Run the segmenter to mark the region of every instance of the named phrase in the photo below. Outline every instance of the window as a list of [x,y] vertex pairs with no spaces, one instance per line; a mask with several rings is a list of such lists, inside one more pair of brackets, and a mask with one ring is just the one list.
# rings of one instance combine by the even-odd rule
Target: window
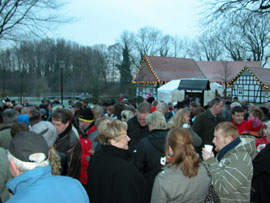
[[243,93],[243,88],[238,88],[238,95],[242,95]]

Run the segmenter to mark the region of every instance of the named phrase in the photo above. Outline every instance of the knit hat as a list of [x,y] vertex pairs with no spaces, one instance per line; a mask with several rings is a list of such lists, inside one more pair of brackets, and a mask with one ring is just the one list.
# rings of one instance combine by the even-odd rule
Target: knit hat
[[32,127],[31,131],[32,131],[38,134],[43,136],[43,137],[47,143],[49,147],[53,145],[56,140],[58,135],[57,131],[55,127],[51,122],[45,121],[41,121],[39,122],[33,126]]
[[[47,159],[48,157],[48,146],[46,142],[42,136],[30,131],[24,131],[15,135],[11,141],[11,142],[8,149],[10,154],[11,154],[16,158],[22,161],[27,162],[34,162],[38,163],[43,161]],[[37,160],[33,155],[33,154],[37,154],[35,153],[40,153],[44,154],[44,158]]]
[[27,114],[20,114],[22,115],[18,115],[17,118],[17,122],[22,122],[26,124],[27,125],[29,125],[29,115]]
[[92,109],[86,108],[80,111],[79,120],[85,122],[92,122],[94,120],[94,116],[92,111],[90,110]]

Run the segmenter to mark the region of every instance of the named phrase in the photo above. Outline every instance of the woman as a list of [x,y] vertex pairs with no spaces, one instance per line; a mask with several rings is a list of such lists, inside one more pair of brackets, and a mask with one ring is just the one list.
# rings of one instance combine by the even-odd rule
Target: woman
[[145,180],[144,178],[135,167],[131,161],[131,153],[128,149],[128,143],[130,139],[127,135],[127,124],[117,119],[107,118],[98,125],[98,131],[99,133],[98,138],[102,148],[94,154],[90,161],[88,171],[88,180],[86,188],[91,202],[108,203],[112,202],[125,203],[139,203],[144,202],[145,194]]
[[191,137],[187,129],[179,128],[175,128],[170,130],[166,138],[165,153],[167,157],[171,156],[171,162],[167,166],[164,171],[160,172],[156,178],[154,183],[151,200],[152,203],[179,202],[189,202],[193,203],[204,202],[206,196],[208,192],[210,181],[205,168],[200,162],[201,162],[195,151],[193,146],[191,142]]
[[166,121],[164,116],[160,111],[156,111],[147,115],[146,120],[150,133],[147,137],[142,139],[139,144],[138,148],[134,154],[134,163],[135,165],[143,175],[147,181],[147,202],[150,202],[151,194],[152,189],[154,180],[156,176],[161,170],[161,169],[166,163],[166,159],[164,149],[166,138],[166,134],[168,133]]
[[202,143],[202,139],[198,136],[196,132],[194,132],[192,128],[190,126],[190,112],[185,109],[179,109],[175,114],[170,120],[168,124],[168,128],[170,129],[182,127],[180,128],[187,128],[191,136],[192,140],[192,144],[196,147],[200,146]]

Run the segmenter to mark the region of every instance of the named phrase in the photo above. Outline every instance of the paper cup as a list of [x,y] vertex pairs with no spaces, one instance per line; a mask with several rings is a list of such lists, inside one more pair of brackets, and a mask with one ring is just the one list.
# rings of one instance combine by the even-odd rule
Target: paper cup
[[211,145],[204,145],[205,150],[209,152],[212,152],[213,148],[213,146]]

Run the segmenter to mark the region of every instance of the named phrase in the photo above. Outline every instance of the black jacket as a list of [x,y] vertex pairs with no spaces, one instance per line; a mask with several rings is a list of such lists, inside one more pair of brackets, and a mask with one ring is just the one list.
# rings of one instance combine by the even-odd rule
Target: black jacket
[[253,169],[254,171],[252,181],[251,198],[251,202],[270,202],[270,192],[269,194],[270,188],[270,144],[269,144],[254,158],[253,163]]
[[140,126],[139,122],[137,121],[137,117],[135,116],[128,121],[128,126],[127,135],[128,135],[130,139],[129,146],[129,150],[132,151],[136,149],[138,144],[139,144],[140,140],[147,136],[150,133],[148,129],[148,126],[143,126],[145,127]]
[[141,140],[136,151],[137,152],[132,153],[134,154],[134,163],[135,165],[147,180],[147,196],[148,202],[150,202],[151,194],[154,181],[156,176],[161,170],[164,166],[166,162],[165,153],[164,147],[165,147],[166,134],[168,133],[168,130],[152,130],[149,136]]
[[59,152],[63,153],[66,155],[67,163],[67,174],[65,175],[75,178],[79,180],[80,176],[81,160],[81,155],[82,151],[80,142],[76,135],[75,134],[72,129],[72,125],[69,125],[64,132],[59,135],[58,134],[58,138],[55,143],[55,149]]
[[88,172],[88,180],[86,188],[88,194],[91,202],[96,203],[140,203],[144,202],[145,194],[145,179],[139,172],[136,168],[131,161],[131,152],[127,150],[122,149],[109,145],[101,145],[101,150],[94,154],[89,163]]

